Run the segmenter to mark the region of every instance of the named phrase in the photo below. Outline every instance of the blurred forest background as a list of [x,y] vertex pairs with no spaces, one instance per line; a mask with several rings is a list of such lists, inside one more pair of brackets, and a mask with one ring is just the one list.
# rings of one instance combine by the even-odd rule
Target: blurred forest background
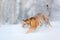
[[[7,24],[5,23],[12,24],[17,24],[21,22],[23,18],[24,19],[25,19],[32,16],[36,15],[38,13],[42,13],[46,15],[48,17],[50,17],[48,18],[52,21],[60,21],[60,0],[0,0],[0,24]],[[46,6],[48,3],[48,11],[46,7]]]

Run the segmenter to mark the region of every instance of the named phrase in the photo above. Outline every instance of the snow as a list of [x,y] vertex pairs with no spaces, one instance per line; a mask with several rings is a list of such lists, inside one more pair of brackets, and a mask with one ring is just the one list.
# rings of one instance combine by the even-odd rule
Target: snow
[[[7,24],[3,25],[0,25],[0,40],[60,40],[60,22],[56,22],[58,21],[54,22],[51,22],[52,26],[52,27],[49,31],[47,27],[45,29],[44,27],[40,28],[40,30],[30,33],[26,34],[26,30],[27,32],[26,28],[22,28],[22,25],[21,24],[11,25]],[[42,32],[42,30],[43,30],[43,31]]]

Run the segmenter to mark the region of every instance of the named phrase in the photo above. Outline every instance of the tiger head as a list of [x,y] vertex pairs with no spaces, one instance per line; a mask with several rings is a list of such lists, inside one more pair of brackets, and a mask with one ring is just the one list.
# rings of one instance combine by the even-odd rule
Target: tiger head
[[30,24],[33,19],[35,20],[35,18],[33,17],[29,18],[28,18],[22,21],[26,22],[24,23]]

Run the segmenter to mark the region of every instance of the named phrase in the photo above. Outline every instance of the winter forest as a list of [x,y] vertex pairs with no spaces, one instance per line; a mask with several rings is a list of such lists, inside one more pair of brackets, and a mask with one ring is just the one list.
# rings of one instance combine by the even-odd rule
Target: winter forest
[[[0,0],[0,40],[60,40],[60,0]],[[35,16],[35,15],[39,13],[42,13],[48,17],[50,22],[52,26],[50,30],[47,26],[49,25],[45,25],[46,23],[44,25],[44,23],[40,25],[38,25],[37,24],[36,29],[34,29],[34,31],[30,33],[26,33],[28,34],[25,33],[28,31],[29,27],[32,27],[29,25],[25,25],[27,26],[23,28],[23,24],[22,26],[23,22],[22,24],[23,20],[24,19]],[[38,21],[31,23],[34,25],[33,23],[36,23]],[[49,7],[46,6],[47,4],[48,6]],[[38,26],[38,29],[37,27]]]
[[[53,21],[60,21],[60,0],[0,0],[0,24],[7,24],[5,23],[12,24],[17,24],[21,22],[23,18],[24,19],[35,15],[38,13],[42,13],[49,17],[50,20]],[[46,7],[47,3],[48,5],[48,10]],[[46,11],[46,9],[47,9],[47,10]]]

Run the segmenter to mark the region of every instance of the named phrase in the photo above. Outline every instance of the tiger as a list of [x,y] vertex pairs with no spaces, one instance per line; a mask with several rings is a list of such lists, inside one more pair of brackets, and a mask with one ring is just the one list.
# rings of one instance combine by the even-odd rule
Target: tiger
[[34,16],[29,18],[28,18],[24,20],[23,21],[23,28],[25,24],[26,26],[26,24],[30,26],[27,32],[25,33],[29,33],[34,31],[38,26],[39,24],[41,28],[42,23],[44,23],[44,22],[48,24],[48,28],[51,28],[51,25],[49,21],[48,17],[41,13],[39,13]]

